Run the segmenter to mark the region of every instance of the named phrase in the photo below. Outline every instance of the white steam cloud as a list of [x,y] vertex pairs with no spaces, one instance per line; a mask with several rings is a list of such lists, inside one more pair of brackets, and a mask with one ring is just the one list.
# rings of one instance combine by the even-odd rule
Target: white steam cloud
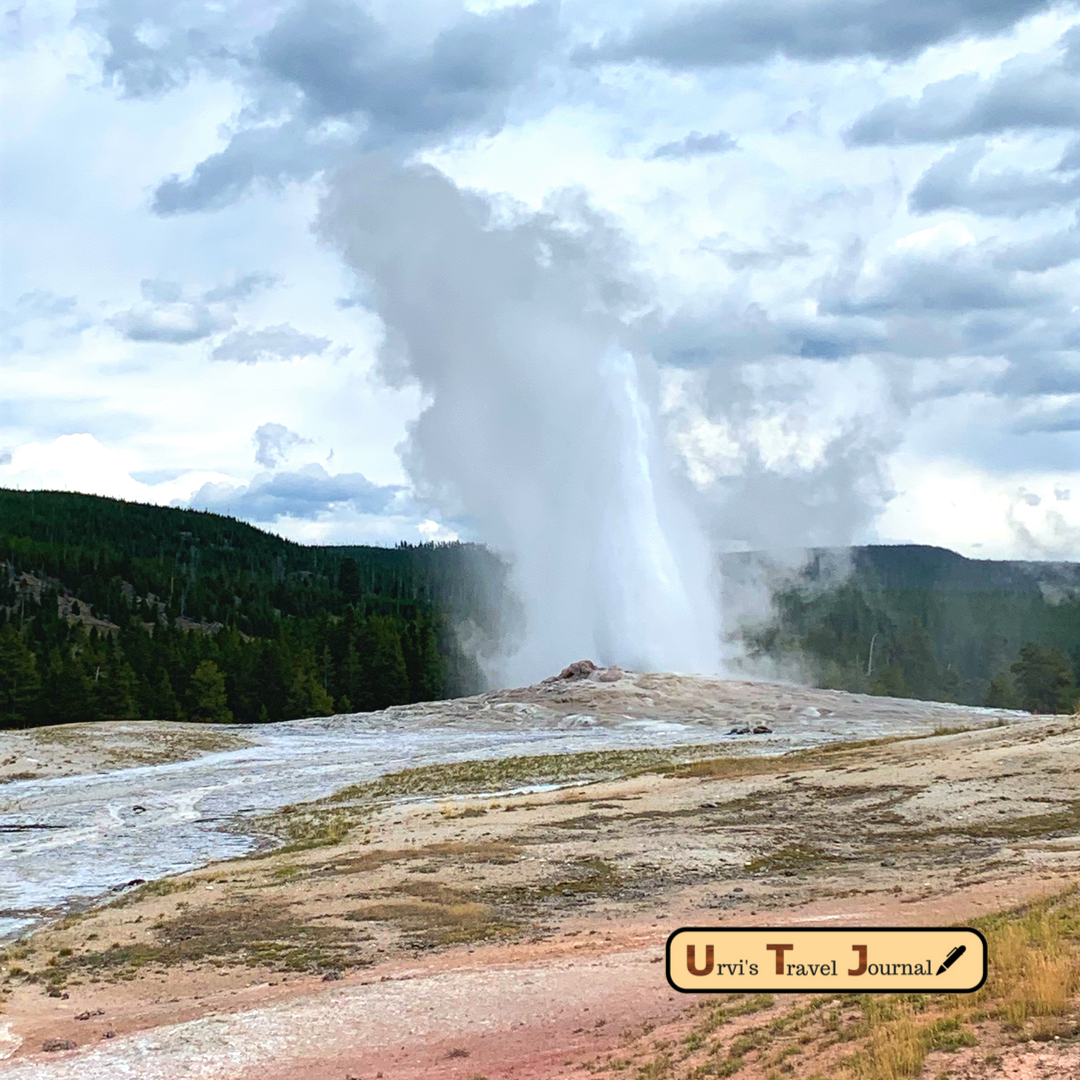
[[558,215],[507,212],[427,166],[402,167],[372,156],[337,174],[320,212],[319,229],[364,280],[387,332],[380,358],[382,375],[394,384],[415,378],[430,401],[411,429],[404,460],[419,491],[451,513],[475,518],[485,538],[509,556],[527,620],[523,640],[514,643],[496,676],[517,681],[535,680],[582,656],[641,669],[714,672],[719,666],[720,622],[711,553],[704,532],[682,496],[677,471],[656,431],[657,379],[651,358],[632,349],[628,328],[640,299],[615,268],[622,252],[618,236],[578,203]]

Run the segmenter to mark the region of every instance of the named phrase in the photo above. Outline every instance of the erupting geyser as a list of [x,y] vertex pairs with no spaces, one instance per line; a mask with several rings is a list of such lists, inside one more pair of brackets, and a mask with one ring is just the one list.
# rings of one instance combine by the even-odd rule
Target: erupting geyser
[[630,348],[628,327],[637,298],[615,271],[619,238],[578,203],[572,225],[550,213],[502,213],[498,204],[459,188],[433,168],[366,158],[336,175],[320,213],[319,228],[370,288],[370,300],[387,328],[379,365],[391,384],[416,379],[428,402],[411,429],[404,459],[419,492],[451,514],[469,514],[488,543],[508,555],[527,620],[524,638],[503,661],[500,677],[532,682],[580,654],[642,670],[717,671],[720,624],[711,553],[703,531],[684,500],[656,425],[656,382],[653,361]]

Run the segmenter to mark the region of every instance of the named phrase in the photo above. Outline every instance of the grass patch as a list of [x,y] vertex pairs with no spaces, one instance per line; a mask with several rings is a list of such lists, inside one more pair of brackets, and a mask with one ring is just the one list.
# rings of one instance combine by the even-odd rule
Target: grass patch
[[242,902],[221,907],[187,909],[154,925],[152,941],[127,944],[114,943],[107,948],[64,956],[58,954],[36,978],[57,986],[76,976],[115,981],[133,977],[141,968],[170,968],[191,963],[227,963],[266,967],[273,970],[322,972],[369,964],[373,961],[355,930],[345,925],[334,925],[327,920],[314,921],[294,917],[285,905],[267,904],[255,905],[247,898]]
[[189,891],[195,888],[198,882],[192,878],[183,878],[167,877],[155,881],[151,881],[134,888],[109,904],[108,908],[120,908],[127,907],[150,898],[170,895],[175,893]]
[[568,754],[521,755],[500,759],[487,759],[431,765],[397,771],[365,783],[348,786],[329,798],[333,802],[376,802],[415,797],[430,797],[501,792],[509,789],[545,784],[585,783],[656,772],[677,770],[690,762],[716,753],[717,743],[658,749],[591,751]]
[[[990,961],[987,984],[973,995],[947,995],[933,999],[920,995],[900,995],[860,1001],[860,1014],[847,1032],[848,1039],[862,1043],[856,1053],[842,1063],[837,1075],[855,1080],[905,1080],[919,1076],[927,1055],[934,1051],[952,1052],[978,1044],[971,1026],[985,1019],[998,1020],[1012,1037],[1024,1041],[1080,1032],[1073,1016],[1074,998],[1080,987],[1080,901],[1076,888],[1019,909],[974,920],[972,924],[987,937]],[[934,1015],[926,1015],[933,1000]]]
[[[679,1041],[677,1062],[670,1075],[685,1080],[732,1076],[752,1067],[769,1079],[792,1074],[820,1080],[911,1080],[940,1071],[925,1072],[930,1054],[951,1054],[980,1045],[979,1024],[991,1023],[993,1031],[1017,1041],[1080,1037],[1076,995],[1080,992],[1080,892],[1075,888],[1020,908],[973,920],[988,940],[990,963],[987,984],[974,994],[821,995],[796,1000],[790,1007],[742,1031],[733,1020],[772,1007],[772,997],[731,995],[701,1003],[689,1032]],[[1001,1059],[991,1054],[982,1060],[991,1065]]]
[[416,948],[423,948],[496,939],[518,933],[519,926],[502,918],[495,907],[475,900],[467,894],[436,884],[417,883],[404,891],[415,895],[413,899],[371,903],[346,914],[345,919],[361,922],[387,922],[395,925],[408,939],[406,944]]
[[[356,825],[377,808],[399,800],[488,793],[545,784],[589,783],[652,772],[668,772],[691,760],[714,753],[717,744],[671,748],[553,754],[467,761],[418,767],[394,772],[364,783],[347,786],[330,797],[310,803],[291,805],[255,820],[256,828],[284,842],[283,846],[247,857],[257,859],[272,854],[293,853],[341,843]],[[480,817],[488,811],[480,806],[461,809],[443,808],[444,817]]]
[[819,849],[808,845],[792,844],[775,850],[768,854],[755,858],[746,864],[745,871],[752,873],[764,872],[769,873],[792,874],[813,869],[825,862],[836,860],[834,856],[830,856]]
[[1060,832],[1074,833],[1080,830],[1080,800],[1075,800],[1067,809],[1032,815],[1027,815],[1002,821],[949,828],[950,832],[981,838],[1025,839]]

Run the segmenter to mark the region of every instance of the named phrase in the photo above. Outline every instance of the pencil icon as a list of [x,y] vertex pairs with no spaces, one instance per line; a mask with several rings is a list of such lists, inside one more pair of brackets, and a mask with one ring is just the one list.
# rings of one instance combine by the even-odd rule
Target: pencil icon
[[936,974],[940,975],[946,971],[966,950],[966,945],[960,945],[951,950],[943,962],[939,967]]

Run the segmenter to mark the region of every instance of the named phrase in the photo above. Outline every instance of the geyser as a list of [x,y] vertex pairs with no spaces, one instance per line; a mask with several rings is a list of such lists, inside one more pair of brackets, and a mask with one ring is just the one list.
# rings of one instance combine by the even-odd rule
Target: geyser
[[472,517],[483,539],[508,556],[526,617],[524,636],[501,659],[499,678],[530,682],[583,655],[641,670],[714,671],[720,666],[718,590],[706,536],[686,500],[657,427],[656,372],[651,358],[630,348],[630,326],[638,299],[615,268],[621,251],[618,235],[577,202],[569,215],[516,211],[464,190],[432,167],[399,165],[370,156],[336,174],[321,209],[318,228],[363,280],[386,331],[379,357],[381,375],[395,386],[414,378],[425,393],[426,406],[412,426],[402,455],[419,494],[451,514]]

